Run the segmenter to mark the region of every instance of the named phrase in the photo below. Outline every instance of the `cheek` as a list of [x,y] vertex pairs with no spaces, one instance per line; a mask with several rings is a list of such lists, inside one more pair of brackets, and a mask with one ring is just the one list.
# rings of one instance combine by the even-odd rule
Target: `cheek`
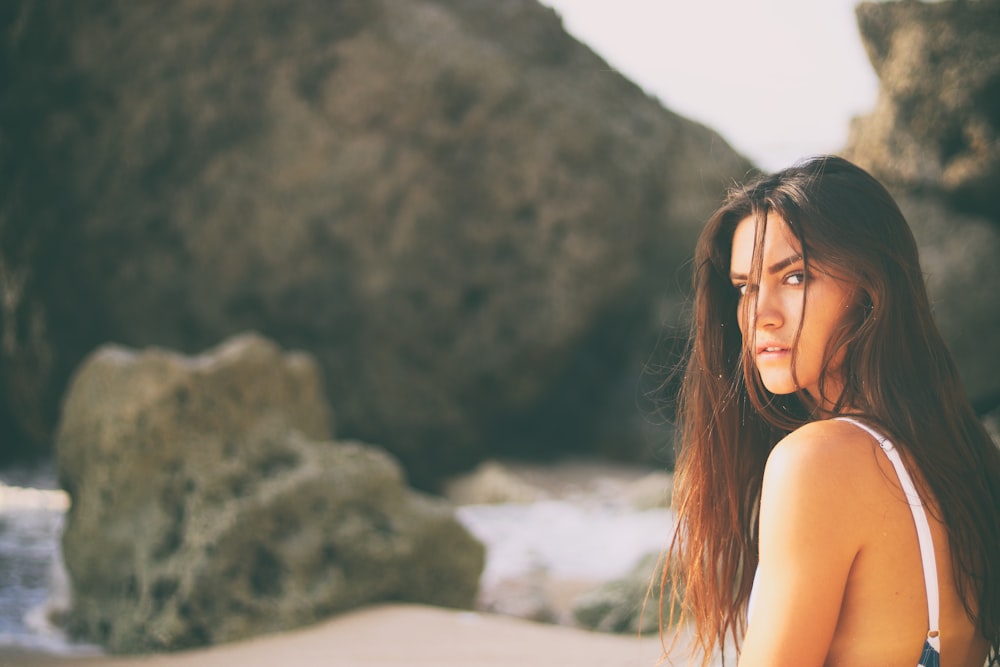
[[744,341],[747,342],[749,336],[747,323],[749,319],[745,303],[742,301],[737,304],[736,311],[736,319],[740,333]]
[[808,311],[804,323],[802,332],[803,338],[807,340],[812,352],[821,356],[828,351],[828,346],[835,343],[845,332],[845,328],[850,326],[851,313],[849,305],[838,299],[831,299],[819,306],[820,312]]

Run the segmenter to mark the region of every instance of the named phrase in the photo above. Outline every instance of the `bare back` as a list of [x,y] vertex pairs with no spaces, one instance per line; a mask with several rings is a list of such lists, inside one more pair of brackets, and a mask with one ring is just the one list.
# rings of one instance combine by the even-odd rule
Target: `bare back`
[[[808,424],[781,441],[768,460],[761,506],[761,560],[753,613],[740,662],[741,667],[760,665],[819,665],[840,666],[879,665],[911,667],[917,664],[929,628],[928,605],[916,525],[895,469],[873,436],[847,421],[832,420]],[[946,527],[936,519],[936,508],[930,502],[927,513],[937,566],[942,664],[952,667],[983,667],[988,646],[966,614],[954,586]],[[919,489],[921,482],[916,471],[910,471]],[[805,536],[789,535],[793,530]]]

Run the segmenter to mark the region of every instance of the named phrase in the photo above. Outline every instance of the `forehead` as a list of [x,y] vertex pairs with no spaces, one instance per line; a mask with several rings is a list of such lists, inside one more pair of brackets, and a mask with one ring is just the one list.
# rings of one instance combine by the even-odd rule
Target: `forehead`
[[[763,242],[763,260],[766,265],[801,253],[801,245],[782,216],[771,211],[767,217]],[[731,272],[748,276],[752,267],[758,223],[756,216],[748,216],[738,223],[733,234],[731,257]]]

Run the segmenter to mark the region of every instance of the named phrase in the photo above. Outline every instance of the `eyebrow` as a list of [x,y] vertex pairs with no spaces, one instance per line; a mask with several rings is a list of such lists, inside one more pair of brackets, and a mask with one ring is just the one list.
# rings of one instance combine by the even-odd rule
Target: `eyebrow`
[[[802,259],[802,255],[797,253],[768,266],[768,273],[773,274],[778,272],[794,264]],[[731,280],[746,280],[747,276],[744,274],[732,273],[731,271],[730,276]]]

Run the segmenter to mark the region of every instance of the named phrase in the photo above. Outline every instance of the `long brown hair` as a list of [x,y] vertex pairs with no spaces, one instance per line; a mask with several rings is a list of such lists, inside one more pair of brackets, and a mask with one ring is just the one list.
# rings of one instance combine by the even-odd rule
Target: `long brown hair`
[[799,240],[807,268],[821,266],[850,277],[859,299],[843,330],[828,343],[825,360],[842,353],[841,370],[845,384],[833,413],[847,405],[883,430],[920,472],[929,495],[948,529],[955,583],[968,613],[990,644],[990,661],[996,661],[1000,645],[1000,489],[1000,453],[971,407],[950,355],[932,317],[914,239],[898,206],[884,187],[864,170],[841,158],[825,155],[732,189],[723,204],[710,218],[698,241],[693,268],[694,298],[688,356],[678,400],[679,448],[674,489],[676,531],[667,553],[676,578],[660,592],[682,601],[683,613],[695,623],[695,648],[706,660],[730,639],[738,646],[746,627],[746,607],[758,558],[758,509],[765,462],[773,446],[786,434],[816,417],[816,401],[802,394],[772,395],[762,385],[737,322],[739,295],[729,278],[733,234],[738,222],[752,215],[758,222],[757,246],[751,282],[759,275],[760,244],[768,213],[779,214]]

